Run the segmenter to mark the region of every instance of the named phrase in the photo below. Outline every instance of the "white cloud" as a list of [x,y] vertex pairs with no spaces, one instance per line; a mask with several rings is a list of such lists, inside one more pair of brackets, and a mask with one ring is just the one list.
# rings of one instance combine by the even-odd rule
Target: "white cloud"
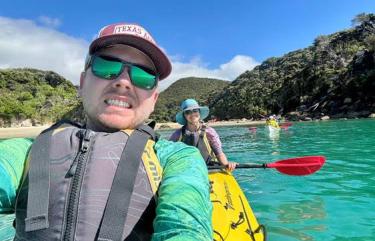
[[[0,68],[11,68],[24,67],[55,71],[74,83],[79,85],[79,76],[83,68],[85,56],[90,42],[73,37],[52,29],[61,23],[59,20],[46,17],[40,18],[39,21],[44,21],[45,26],[41,26],[30,20],[5,18],[0,16]],[[228,62],[221,65],[215,69],[208,68],[208,64],[204,63],[199,56],[194,58],[187,62],[183,61],[183,57],[177,55],[171,57],[173,69],[170,77],[160,82],[159,90],[163,90],[178,79],[191,76],[198,77],[216,78],[226,80],[233,80],[241,73],[254,67],[259,64],[252,57],[241,55],[237,55]]]
[[47,16],[40,16],[38,19],[39,22],[44,25],[48,27],[55,28],[59,27],[61,24],[61,23],[60,19],[56,18],[51,18]]
[[256,65],[260,64],[256,60],[249,56],[241,55],[237,55],[228,62],[220,65],[219,68],[213,69],[209,69],[205,63],[198,57],[194,58],[187,63],[185,63],[178,61],[182,57],[172,57],[172,64],[173,68],[172,73],[168,78],[160,82],[159,89],[163,90],[178,79],[191,76],[198,77],[215,78],[224,80],[228,80],[232,81],[239,75],[247,70],[252,70]]
[[84,60],[89,42],[72,37],[57,31],[49,27],[40,26],[31,20],[15,19],[0,17],[0,68],[6,68],[27,67],[55,71],[71,81],[75,84],[79,84],[79,76],[84,64]]

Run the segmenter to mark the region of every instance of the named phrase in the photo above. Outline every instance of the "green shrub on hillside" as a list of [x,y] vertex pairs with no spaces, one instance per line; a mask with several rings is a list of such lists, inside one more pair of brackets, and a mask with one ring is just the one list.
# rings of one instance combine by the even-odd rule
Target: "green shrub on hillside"
[[27,119],[31,119],[35,123],[46,123],[53,122],[61,118],[67,112],[76,107],[79,103],[76,96],[76,88],[73,84],[54,72],[31,69],[5,69],[0,71],[0,117],[2,125],[9,126],[11,122],[20,121]]
[[315,40],[313,45],[307,48],[291,52],[279,58],[272,57],[253,69],[242,74],[221,92],[210,98],[211,113],[222,119],[239,118],[258,118],[270,113],[277,113],[284,114],[297,110],[310,111],[312,115],[318,117],[323,114],[329,114],[336,115],[340,113],[362,112],[364,116],[370,111],[375,111],[375,55],[375,14],[359,14],[353,21],[354,28],[328,35],[318,36]]
[[160,93],[154,112],[151,117],[152,118],[158,121],[167,121],[174,122],[175,115],[179,111],[179,107],[182,101],[188,98],[192,98],[197,100],[201,105],[207,105],[208,100],[212,94],[213,95],[222,90],[225,86],[230,85],[228,81],[219,80],[215,79],[201,78],[190,77],[188,78],[184,78],[177,81],[170,86],[164,91]]

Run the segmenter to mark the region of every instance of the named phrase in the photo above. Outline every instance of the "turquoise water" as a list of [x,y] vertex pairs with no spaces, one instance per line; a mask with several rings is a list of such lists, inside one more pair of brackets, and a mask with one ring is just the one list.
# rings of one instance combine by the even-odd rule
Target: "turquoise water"
[[[315,174],[308,176],[286,176],[272,169],[248,169],[236,170],[234,174],[250,202],[259,222],[265,225],[268,231],[268,241],[293,241],[297,240],[314,241],[371,241],[375,240],[375,139],[375,120],[358,120],[295,123],[287,130],[282,130],[279,135],[270,136],[263,127],[259,127],[256,133],[250,132],[247,127],[219,127],[215,128],[221,137],[224,150],[230,160],[243,163],[248,162],[272,162],[280,159],[308,155],[324,155],[327,159],[325,166]],[[161,131],[162,136],[169,136],[170,131]]]
[[[318,172],[309,176],[289,176],[283,175],[272,169],[248,169],[236,170],[234,174],[250,202],[259,222],[265,225],[268,231],[268,241],[293,241],[297,240],[314,241],[375,241],[375,147],[375,120],[360,120],[296,123],[286,131],[282,130],[279,135],[270,135],[260,125],[255,133],[249,131],[247,127],[219,127],[215,128],[221,137],[224,150],[230,160],[243,163],[250,162],[272,162],[280,159],[308,155],[323,155],[327,157],[326,165]],[[172,131],[161,131],[162,137],[169,137]],[[0,237],[4,238],[3,231],[0,227]],[[10,216],[8,222],[14,218]]]

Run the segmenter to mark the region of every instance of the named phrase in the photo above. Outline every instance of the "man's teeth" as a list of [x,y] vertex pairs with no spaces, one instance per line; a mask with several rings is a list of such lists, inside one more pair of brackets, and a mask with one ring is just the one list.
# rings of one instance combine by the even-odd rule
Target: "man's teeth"
[[106,104],[110,105],[117,106],[125,108],[129,108],[130,106],[130,104],[126,102],[118,100],[113,99],[109,99],[105,101],[106,103]]

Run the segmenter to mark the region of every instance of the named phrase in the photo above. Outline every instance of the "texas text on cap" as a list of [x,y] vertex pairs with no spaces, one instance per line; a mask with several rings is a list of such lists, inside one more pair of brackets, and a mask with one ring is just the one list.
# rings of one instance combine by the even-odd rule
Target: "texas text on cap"
[[155,65],[156,69],[160,76],[159,77],[160,80],[164,79],[170,74],[171,70],[171,64],[168,58],[164,53],[157,45],[152,36],[141,26],[136,24],[119,23],[106,26],[100,30],[97,37],[91,44],[89,48],[89,53],[92,54],[96,52],[99,49],[106,46],[117,44],[125,44],[136,48],[148,55],[151,59]]

